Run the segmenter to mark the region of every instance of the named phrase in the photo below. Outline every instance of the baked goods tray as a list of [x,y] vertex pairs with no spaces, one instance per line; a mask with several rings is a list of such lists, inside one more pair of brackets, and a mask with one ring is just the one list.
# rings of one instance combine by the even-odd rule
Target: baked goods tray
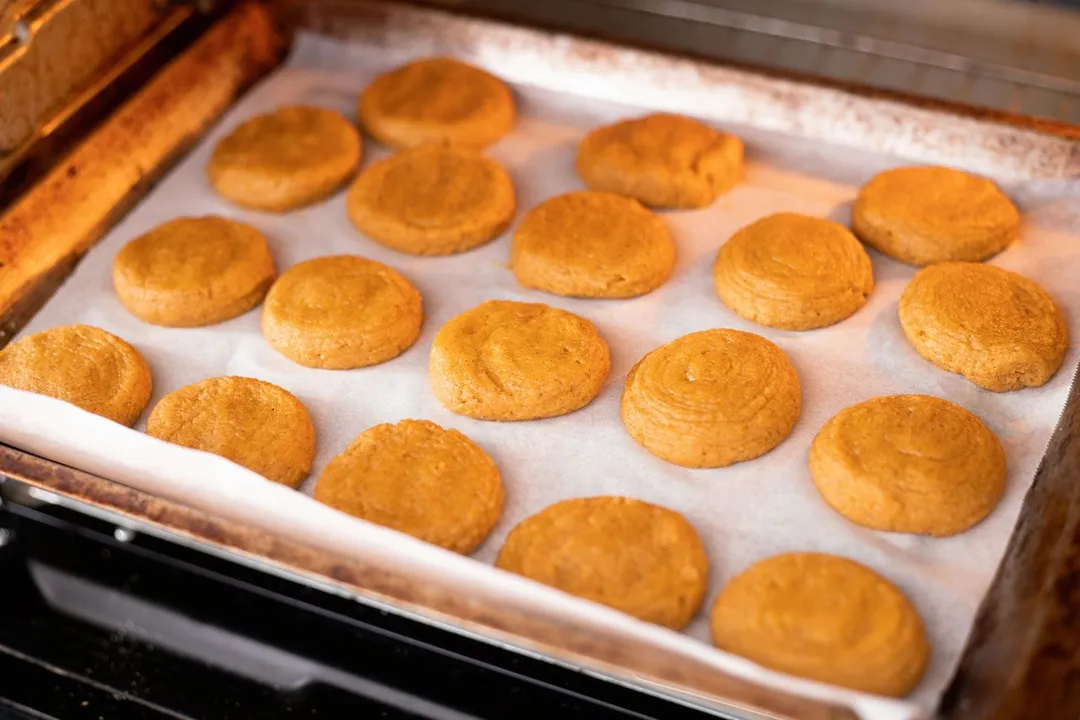
[[[847,221],[856,188],[878,170],[912,162],[946,164],[992,176],[1025,213],[1021,240],[990,262],[1039,281],[1065,310],[1072,338],[1080,335],[1080,146],[1064,137],[997,121],[582,39],[409,6],[356,3],[335,34],[301,31],[286,63],[240,100],[169,175],[93,248],[22,334],[80,321],[126,338],[148,358],[154,378],[154,398],[206,377],[246,374],[294,391],[314,417],[319,447],[312,478],[362,430],[379,423],[419,417],[460,430],[486,448],[502,472],[508,498],[493,536],[469,559],[346,516],[219,458],[161,442],[53,400],[0,387],[0,472],[49,489],[48,499],[74,498],[168,534],[206,543],[260,565],[377,604],[701,707],[743,716],[911,718],[932,716],[958,667],[976,678],[1009,672],[998,633],[1020,648],[1032,638],[999,622],[1018,601],[1009,579],[1044,573],[1049,551],[1032,549],[1033,538],[1050,544],[1067,523],[1060,518],[1068,436],[1065,422],[1045,454],[1068,399],[1079,356],[1074,345],[1059,372],[1042,388],[995,395],[924,362],[906,343],[897,318],[897,298],[915,270],[872,252],[876,286],[866,306],[836,327],[801,333],[772,330],[740,320],[717,300],[709,273],[717,249],[737,228],[775,211],[795,211]],[[744,182],[706,210],[664,213],[679,250],[674,275],[661,289],[635,300],[573,300],[522,290],[507,269],[509,236],[457,257],[420,258],[398,254],[361,236],[347,220],[342,192],[320,205],[280,216],[240,210],[214,195],[205,177],[212,144],[244,119],[287,103],[335,107],[352,118],[358,93],[375,75],[412,57],[452,55],[487,69],[513,84],[521,115],[513,132],[488,151],[512,174],[520,213],[550,196],[581,187],[572,169],[576,143],[592,127],[656,109],[693,115],[738,134],[749,148]],[[929,672],[908,699],[891,700],[784,676],[712,648],[704,610],[684,634],[666,630],[494,569],[492,561],[508,531],[523,518],[565,497],[627,494],[680,511],[702,532],[712,562],[707,604],[728,579],[758,559],[793,549],[831,552],[858,560],[899,584],[923,616],[933,648]],[[166,329],[145,325],[122,309],[109,284],[112,258],[125,242],[174,217],[211,214],[244,220],[268,235],[279,272],[306,258],[352,252],[390,264],[414,282],[424,296],[425,319],[420,341],[391,363],[354,371],[310,370],[291,364],[262,341],[257,312],[205,329]],[[1009,465],[1007,494],[988,519],[964,534],[944,539],[875,533],[849,524],[820,501],[807,472],[807,448],[822,424],[842,408],[880,394],[923,393],[945,397],[975,412],[1000,436]],[[728,326],[765,335],[789,354],[803,382],[803,412],[791,437],[763,458],[720,470],[686,470],[665,464],[637,447],[621,427],[617,402],[630,365],[659,345],[694,330]],[[571,415],[533,422],[493,423],[458,417],[440,406],[429,390],[426,362],[434,333],[451,317],[492,297],[543,302],[592,319],[612,349],[612,374],[597,400]],[[42,224],[24,200],[0,219],[0,232],[34,234]],[[952,704],[984,689],[971,679],[949,690]],[[366,138],[364,165],[388,152]],[[969,632],[984,600],[977,633]]]

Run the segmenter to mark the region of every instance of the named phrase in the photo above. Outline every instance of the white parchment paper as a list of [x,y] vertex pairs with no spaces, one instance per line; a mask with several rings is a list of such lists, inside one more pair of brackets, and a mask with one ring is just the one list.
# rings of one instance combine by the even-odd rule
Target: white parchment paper
[[[340,552],[377,556],[476,592],[577,616],[709,662],[722,669],[800,692],[850,702],[868,717],[912,717],[929,711],[947,684],[1065,399],[1079,354],[1071,348],[1063,368],[1044,388],[1001,394],[987,392],[922,360],[905,341],[897,317],[898,296],[915,271],[871,251],[877,285],[865,308],[837,326],[803,333],[772,330],[741,320],[720,303],[712,287],[711,266],[718,248],[737,228],[775,211],[794,211],[846,221],[859,183],[901,160],[727,125],[748,142],[746,180],[706,210],[664,213],[676,239],[679,261],[668,284],[641,299],[609,301],[567,299],[519,289],[508,269],[509,234],[476,251],[444,258],[417,258],[393,252],[361,236],[347,220],[343,195],[286,216],[244,211],[214,196],[204,172],[214,142],[251,115],[293,102],[333,107],[353,117],[356,96],[376,73],[413,55],[416,48],[392,52],[305,35],[287,64],[238,103],[208,138],[90,253],[23,335],[70,322],[96,325],[129,340],[147,357],[154,375],[154,398],[207,377],[233,374],[262,378],[295,392],[313,414],[318,436],[318,453],[308,492],[321,467],[367,427],[404,418],[425,418],[468,434],[491,454],[504,474],[506,514],[472,561],[344,516],[216,457],[163,443],[53,400],[0,387],[0,440],[168,497]],[[562,498],[623,493],[685,513],[703,535],[712,564],[708,602],[732,575],[770,554],[801,550],[837,553],[867,564],[896,582],[919,608],[934,647],[929,673],[905,701],[877,699],[777,675],[711,648],[704,611],[684,634],[671,633],[490,568],[506,533],[523,518]],[[329,254],[356,253],[389,264],[404,273],[423,293],[426,318],[419,342],[399,358],[378,367],[348,371],[303,369],[274,352],[260,336],[257,311],[203,330],[149,327],[126,312],[113,294],[109,275],[113,256],[126,242],[173,217],[218,214],[251,223],[269,237],[279,272],[301,260]],[[842,408],[872,397],[891,393],[927,393],[951,399],[976,413],[999,435],[1007,451],[1009,473],[1007,494],[986,522],[955,538],[936,539],[871,532],[845,521],[822,502],[806,470],[809,443],[825,421]],[[636,446],[619,423],[618,401],[626,371],[646,352],[685,333],[713,327],[733,327],[765,335],[785,350],[799,372],[804,392],[803,413],[791,437],[763,458],[718,470],[687,470],[664,463]],[[491,298],[546,302],[592,319],[612,349],[612,375],[596,402],[568,416],[534,422],[490,423],[459,417],[441,407],[429,391],[426,368],[432,336],[452,316]],[[643,110],[533,87],[516,87],[521,119],[512,133],[489,151],[512,173],[521,212],[552,195],[582,187],[571,166],[576,144],[590,127],[638,114]],[[1026,214],[1022,239],[991,262],[1026,275],[1046,287],[1066,312],[1073,339],[1080,336],[1080,193],[1067,181],[1044,180],[1005,185]],[[387,152],[366,138],[365,164]],[[649,103],[648,88],[635,101]]]

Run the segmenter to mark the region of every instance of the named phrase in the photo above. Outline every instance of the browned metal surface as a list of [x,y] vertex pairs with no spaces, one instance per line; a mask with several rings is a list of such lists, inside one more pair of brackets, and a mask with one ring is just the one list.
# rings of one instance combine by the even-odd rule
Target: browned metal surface
[[101,68],[152,27],[159,17],[159,4],[152,0],[22,0],[8,6],[0,15],[0,123],[0,152],[8,152],[33,135],[37,126],[62,105],[67,96],[95,78]]
[[961,663],[941,706],[943,717],[959,719],[1080,718],[1080,383],[1074,382],[1067,405],[1024,504],[1018,524],[994,582],[981,607]]
[[94,132],[42,180],[0,216],[0,318],[6,318],[10,310],[30,293],[38,282],[57,267],[86,251],[145,191],[154,180],[229,106],[237,95],[280,60],[283,46],[265,7],[255,2],[242,2]]
[[[34,128],[17,143],[0,153],[0,206],[8,204],[18,193],[19,187],[29,186],[63,154],[65,139],[85,131],[117,104],[114,98],[124,78],[135,91],[148,79],[149,74],[141,72],[152,56],[161,57],[161,65],[168,59],[165,39],[177,34],[177,28],[189,22],[194,13],[193,8],[177,6],[157,15],[153,24],[134,42],[125,38],[125,45],[115,46],[116,58],[106,62],[78,88],[48,104],[48,113],[37,117]],[[20,107],[18,98],[4,99],[8,107]],[[0,75],[0,88],[5,84],[4,76]],[[63,49],[53,49],[62,56]],[[100,109],[96,116],[93,111],[96,107]]]
[[223,522],[194,509],[155,497],[102,478],[51,462],[0,444],[0,474],[112,513],[129,517],[191,540],[345,588],[362,596],[438,622],[462,627],[487,637],[572,663],[607,671],[626,678],[632,674],[649,682],[664,684],[776,717],[797,720],[856,720],[856,715],[847,708],[788,695],[735,678],[702,663],[594,628],[525,612],[505,604],[493,604],[437,585],[429,579],[367,563],[340,557],[291,541],[284,540],[233,522]]
[[52,296],[74,270],[81,256],[72,254],[60,262],[38,280],[21,299],[17,302],[4,314],[0,316],[0,351],[4,348],[19,331]]

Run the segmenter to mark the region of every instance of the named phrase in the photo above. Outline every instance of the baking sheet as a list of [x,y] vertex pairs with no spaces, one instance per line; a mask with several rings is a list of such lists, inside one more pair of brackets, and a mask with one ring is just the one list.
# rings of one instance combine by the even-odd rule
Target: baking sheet
[[[1079,356],[1073,346],[1061,371],[1043,388],[1003,394],[988,393],[923,361],[905,342],[897,317],[897,298],[915,270],[871,252],[877,286],[866,307],[839,325],[806,333],[776,331],[741,320],[723,306],[714,293],[710,269],[718,247],[738,228],[773,211],[796,211],[846,221],[858,184],[900,159],[724,123],[748,142],[748,167],[745,181],[707,210],[663,213],[677,240],[678,260],[672,279],[655,293],[632,300],[572,300],[519,289],[508,269],[509,233],[479,250],[440,259],[400,255],[361,236],[346,218],[343,192],[312,208],[281,216],[245,211],[216,198],[204,178],[212,143],[251,115],[291,102],[334,107],[352,117],[357,94],[376,73],[430,49],[420,33],[414,45],[392,49],[302,35],[288,64],[239,102],[207,139],[93,250],[23,334],[74,322],[94,324],[129,340],[146,355],[155,377],[154,398],[207,377],[231,374],[258,377],[292,390],[311,411],[319,438],[313,477],[360,432],[377,423],[420,417],[462,431],[487,449],[503,473],[507,499],[504,517],[472,562],[389,531],[348,518],[218,458],[159,442],[56,401],[0,387],[0,441],[321,547],[421,570],[442,582],[554,614],[564,613],[663,645],[737,674],[798,692],[850,703],[868,717],[913,717],[930,711],[951,677],[977,608],[993,576],[1031,480],[1063,405]],[[794,549],[833,552],[864,562],[895,581],[917,605],[935,648],[927,676],[908,700],[890,701],[779,676],[709,647],[706,609],[682,635],[654,627],[490,568],[506,533],[521,519],[562,498],[623,493],[684,512],[703,535],[712,565],[707,603],[731,576],[761,558]],[[310,257],[353,252],[392,265],[414,282],[423,294],[426,317],[421,339],[402,356],[381,366],[342,372],[300,368],[273,351],[259,334],[257,311],[203,330],[149,327],[124,311],[111,290],[112,257],[127,241],[174,217],[219,214],[250,223],[268,235],[279,271]],[[928,393],[951,399],[978,414],[1003,440],[1009,463],[1008,489],[999,507],[981,525],[955,538],[935,539],[871,532],[844,521],[821,501],[806,470],[807,449],[816,431],[838,410],[871,397],[894,393]],[[719,470],[686,470],[659,461],[634,444],[619,422],[618,398],[626,372],[646,352],[681,335],[710,327],[732,327],[762,334],[784,348],[800,374],[804,395],[802,415],[791,437],[764,458]],[[429,391],[426,369],[433,334],[451,317],[490,298],[546,302],[592,319],[612,349],[612,374],[598,399],[578,413],[542,421],[500,424],[459,417],[441,407]],[[553,72],[549,82],[532,66],[517,91],[521,119],[513,132],[489,151],[512,173],[521,212],[552,195],[582,187],[572,170],[575,145],[587,130],[643,111],[562,91],[574,80]],[[998,174],[1025,214],[1023,237],[992,263],[1024,274],[1046,287],[1067,313],[1072,338],[1080,335],[1080,192],[1067,180],[1016,180],[1036,174],[1005,153]],[[643,82],[634,96],[640,102],[707,116],[702,104],[677,105],[679,97]],[[491,52],[471,59],[497,72],[508,67]],[[577,76],[581,92],[591,95],[598,83],[584,70]],[[387,152],[367,140],[364,164]],[[971,164],[987,173],[988,156],[976,151]]]

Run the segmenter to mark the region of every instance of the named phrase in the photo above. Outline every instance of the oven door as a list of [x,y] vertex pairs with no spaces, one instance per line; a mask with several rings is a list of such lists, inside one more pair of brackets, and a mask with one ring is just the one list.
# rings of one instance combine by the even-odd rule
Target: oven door
[[563,667],[439,629],[216,556],[195,545],[180,545],[85,512],[74,503],[54,504],[35,500],[30,488],[8,480],[0,510],[0,718],[125,719],[132,718],[436,718],[443,719],[529,717],[556,718],[699,718],[706,714]]

